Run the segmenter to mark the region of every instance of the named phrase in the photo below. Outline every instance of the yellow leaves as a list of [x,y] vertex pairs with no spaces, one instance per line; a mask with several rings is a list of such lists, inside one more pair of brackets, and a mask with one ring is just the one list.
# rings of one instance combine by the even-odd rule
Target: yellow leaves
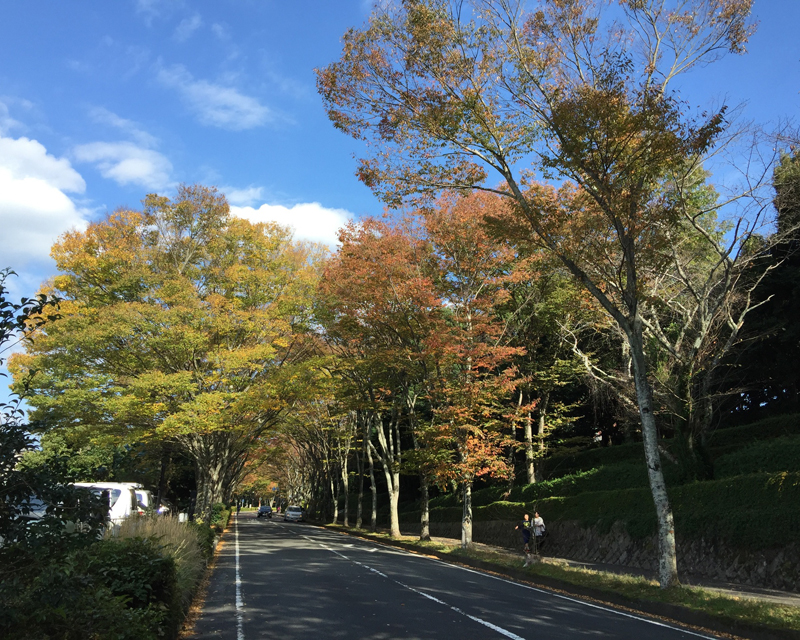
[[269,423],[268,417],[283,408],[294,391],[286,388],[282,368],[292,366],[302,352],[293,351],[303,330],[309,324],[320,257],[316,248],[292,241],[290,230],[271,223],[255,225],[229,216],[227,203],[213,188],[181,186],[174,201],[151,193],[145,200],[145,212],[119,210],[81,232],[65,233],[52,250],[60,271],[52,287],[63,299],[60,320],[48,324],[17,370],[38,369],[31,401],[41,416],[68,423],[84,422],[107,432],[168,435],[226,432],[257,433]]

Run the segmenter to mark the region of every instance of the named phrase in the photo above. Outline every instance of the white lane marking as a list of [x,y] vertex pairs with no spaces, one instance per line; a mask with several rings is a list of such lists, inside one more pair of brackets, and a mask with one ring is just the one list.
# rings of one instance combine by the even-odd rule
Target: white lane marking
[[430,559],[437,561],[446,566],[454,567],[468,572],[487,577],[512,585],[518,586],[543,594],[552,596],[589,607],[616,614],[622,616],[684,633],[707,640],[719,640],[718,636],[709,636],[698,633],[682,627],[678,627],[655,620],[632,614],[627,612],[585,601],[547,590],[538,588],[522,583],[512,581],[489,573],[485,573],[468,568],[443,562],[435,558]]
[[244,606],[242,596],[240,571],[238,517],[238,512],[234,518],[235,526],[235,590],[236,594],[235,597],[237,624],[237,640],[244,640],[243,621],[243,610]]
[[[512,585],[522,587],[541,594],[556,597],[574,603],[658,626],[677,631],[706,640],[719,640],[719,636],[709,636],[698,633],[685,628],[676,626],[609,607],[571,597],[555,592],[506,579],[492,574],[479,571],[459,565],[451,564],[436,558],[406,551],[406,554],[419,558],[430,560],[451,568],[458,569],[493,579]],[[400,552],[404,550],[374,541],[362,541],[373,545],[377,545],[393,552]],[[360,565],[356,560],[347,559]],[[380,573],[375,570],[370,568],[370,570]],[[361,547],[361,550],[368,550]],[[414,588],[406,587],[412,590]]]
[[449,604],[431,595],[392,578],[380,571],[370,566],[348,557],[323,543],[306,536],[301,536],[306,539],[319,545],[331,552],[388,580],[406,589],[446,607],[455,612],[471,620],[489,628],[504,636],[513,640],[525,640],[521,637],[514,633],[475,616],[468,614],[459,608]]

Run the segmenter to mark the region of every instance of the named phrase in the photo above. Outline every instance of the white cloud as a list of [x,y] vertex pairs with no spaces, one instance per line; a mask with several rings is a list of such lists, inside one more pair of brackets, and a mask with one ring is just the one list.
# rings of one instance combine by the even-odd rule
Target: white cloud
[[13,129],[21,128],[22,127],[21,123],[11,117],[8,107],[4,103],[0,102],[0,135],[8,132]]
[[85,190],[85,182],[78,172],[72,168],[69,160],[49,155],[43,145],[37,141],[23,137],[18,139],[6,138],[0,138],[0,167],[5,168],[9,176],[15,180],[34,179],[48,183],[58,190],[81,193]]
[[249,187],[245,189],[224,188],[220,189],[225,193],[227,199],[230,204],[242,206],[251,205],[262,199],[263,187]]
[[84,193],[85,182],[78,172],[73,169],[68,160],[49,155],[44,146],[37,141],[24,138],[15,139],[0,137],[0,227],[3,231],[3,263],[0,267],[10,266],[17,269],[26,265],[46,260],[51,246],[60,234],[72,228],[85,229],[85,211],[79,209],[65,192]]
[[123,118],[103,107],[95,107],[90,110],[90,116],[94,122],[111,126],[127,134],[141,145],[147,147],[155,147],[159,141],[156,138],[142,129],[136,122]]
[[337,233],[340,228],[353,218],[353,214],[343,209],[332,209],[324,207],[319,202],[302,203],[287,207],[280,205],[263,204],[257,209],[250,207],[231,206],[231,214],[246,219],[254,223],[273,221],[279,224],[293,228],[297,239],[319,242],[331,247],[337,246],[338,242]]
[[172,67],[160,69],[156,78],[164,85],[177,90],[196,114],[201,123],[231,130],[244,130],[254,128],[273,120],[273,116],[269,108],[259,103],[258,99],[242,94],[236,89],[209,82],[205,80],[196,80],[183,65],[173,65]]
[[152,24],[153,17],[160,15],[162,4],[161,0],[135,0],[136,9],[138,13],[143,15],[145,22],[148,26]]
[[199,14],[195,14],[190,18],[186,18],[180,22],[174,33],[174,38],[179,42],[185,42],[191,37],[193,33],[203,25],[203,21]]
[[95,164],[103,177],[111,179],[121,185],[135,184],[150,189],[158,189],[168,186],[172,165],[164,155],[156,151],[138,146],[130,142],[95,142],[77,146],[73,151],[76,161]]
[[226,41],[230,39],[230,31],[229,27],[225,24],[219,23],[214,23],[211,28],[213,33],[217,39],[222,41]]

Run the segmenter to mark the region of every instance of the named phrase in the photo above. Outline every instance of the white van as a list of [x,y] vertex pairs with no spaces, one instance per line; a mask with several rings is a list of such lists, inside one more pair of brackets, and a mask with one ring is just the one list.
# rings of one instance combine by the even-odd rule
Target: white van
[[108,492],[109,498],[109,519],[113,525],[117,525],[130,516],[137,513],[137,499],[133,487],[130,483],[101,482],[91,483],[85,483],[77,482],[73,486],[86,488],[96,495],[101,495],[104,491]]
[[146,511],[154,509],[155,507],[151,491],[141,488],[141,485],[133,486],[139,509]]

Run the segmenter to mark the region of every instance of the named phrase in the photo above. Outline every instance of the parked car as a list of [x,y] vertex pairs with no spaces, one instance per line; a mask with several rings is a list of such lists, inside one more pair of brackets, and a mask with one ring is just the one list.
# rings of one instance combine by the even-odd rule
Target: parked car
[[301,522],[304,520],[302,507],[294,505],[287,507],[284,513],[284,521],[289,522]]
[[80,487],[84,487],[96,495],[100,495],[104,492],[108,492],[109,502],[109,513],[108,517],[113,525],[117,525],[133,514],[138,512],[138,504],[135,492],[130,483],[101,482],[95,483],[83,483],[79,482],[74,485]]
[[257,514],[257,518],[265,517],[272,518],[272,509],[270,505],[263,505],[259,507]]

